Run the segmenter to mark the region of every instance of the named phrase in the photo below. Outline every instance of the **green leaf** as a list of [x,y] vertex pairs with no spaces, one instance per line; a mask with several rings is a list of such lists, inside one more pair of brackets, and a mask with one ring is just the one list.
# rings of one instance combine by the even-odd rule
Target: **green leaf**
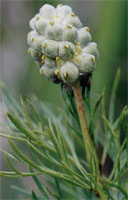
[[124,115],[126,114],[126,117],[128,115],[127,110],[128,110],[128,106],[125,106],[122,111],[120,115],[114,123],[113,126],[114,131],[115,131],[119,130],[121,125],[123,122]]
[[21,96],[20,99],[20,100],[23,111],[27,121],[31,130],[33,130],[34,129],[30,118],[25,104]]
[[[5,138],[10,139],[17,140],[23,142],[28,143],[28,139],[21,137],[17,137],[4,134],[0,134],[0,136]],[[31,139],[31,143],[34,144],[38,145],[47,149],[52,152],[56,153],[56,150],[52,147],[51,146],[44,143],[38,143],[32,140]]]
[[58,154],[60,157],[61,159],[61,151],[58,145],[57,139],[55,134],[50,120],[47,122],[49,122],[49,126],[50,130],[49,131],[49,135],[55,147],[57,152],[58,152]]
[[84,148],[84,145],[81,139],[77,134],[75,131],[72,131],[73,134],[76,142],[82,147],[80,148]]
[[61,200],[58,195],[54,192],[53,192],[46,187],[47,188],[45,188],[48,193],[49,195],[50,193],[50,196],[58,200]]
[[21,110],[21,109],[17,101],[16,99],[15,101],[15,99],[7,88],[5,84],[2,82],[0,82],[0,87],[1,87],[5,97],[6,97],[7,102],[6,105],[12,108],[12,107],[15,108],[16,108],[17,112],[22,113]]
[[11,169],[13,170],[11,171],[17,172],[15,173],[21,175],[20,171],[15,168],[9,160],[7,154],[5,154],[5,159],[7,163],[10,168]]
[[[35,176],[32,176],[33,179],[37,186],[39,190],[43,196],[42,196],[44,200],[47,199],[49,200],[49,198],[44,188],[44,187],[40,182],[37,177],[38,176],[33,175]],[[32,167],[29,166],[29,169],[32,174],[33,172],[33,171]]]
[[128,195],[127,197],[128,194],[127,193],[121,186],[111,182],[105,179],[102,179],[103,182],[107,184],[107,186],[109,186],[119,189],[119,191],[120,191],[124,194],[127,199]]
[[67,170],[67,171],[74,179],[75,180],[79,183],[83,184],[84,186],[85,184],[85,188],[86,186],[89,190],[90,186],[87,184],[90,184],[90,180],[89,180],[84,177],[83,177],[76,172],[64,162],[63,163],[65,170]]
[[29,145],[30,149],[31,152],[33,157],[37,163],[38,165],[43,166],[44,166],[43,161],[42,163],[34,149]]
[[60,200],[63,198],[61,189],[60,184],[57,178],[53,179],[55,180],[56,187],[59,197]]
[[61,159],[67,162],[68,164],[69,162],[68,158],[67,154],[68,154],[64,144],[64,138],[62,138],[62,136],[60,132],[60,130],[57,123],[55,119],[54,118],[54,122],[57,134],[58,146],[59,152],[60,150]]
[[120,161],[121,154],[123,150],[126,143],[126,138],[125,138],[123,143],[120,148],[115,161],[114,164],[113,169],[111,173],[108,178],[109,181],[113,178],[114,174],[116,171],[118,167],[118,164]]
[[[23,189],[20,187],[13,185],[10,187],[14,190],[15,190],[20,193],[28,197],[32,197],[30,196],[35,197],[31,195],[34,195],[32,194],[31,194],[31,193],[24,189]],[[41,200],[41,197],[36,195],[36,197],[35,200],[36,200],[36,199]],[[32,193],[34,192],[33,190],[32,189]],[[34,193],[34,194],[35,194],[36,193]],[[33,197],[33,199],[34,199],[34,198]]]
[[11,185],[11,187],[14,191],[15,190],[20,193],[26,196],[31,197],[31,193],[24,189],[23,189],[20,187],[13,185]]
[[107,120],[105,116],[102,116],[103,119],[105,124],[106,124],[106,126],[109,131],[107,132],[106,139],[103,151],[101,162],[102,166],[104,165],[107,154],[109,150],[109,148],[111,144],[112,143],[113,143],[115,147],[114,150],[116,152],[117,154],[117,152],[120,147],[120,142],[118,134],[114,131],[111,125],[108,120]]
[[61,85],[61,89],[63,98],[66,105],[68,109],[68,112],[69,110],[71,114],[76,121],[79,125],[80,126],[79,120],[76,108],[76,106],[73,93],[72,88],[67,86],[67,87],[63,85]]
[[1,153],[2,152],[7,156],[13,159],[18,161],[19,160],[15,158],[17,157],[15,157],[11,154],[0,148]]
[[23,133],[28,137],[32,139],[34,139],[34,136],[32,131],[30,130],[28,130],[28,129],[24,123],[22,122],[21,122],[14,117],[9,113],[7,113],[8,116],[12,123]]
[[15,178],[20,177],[27,177],[35,175],[41,175],[42,173],[42,172],[28,173],[20,172],[20,174],[18,174],[15,172],[14,172],[0,171],[0,176],[7,177]]
[[117,91],[120,78],[120,69],[118,69],[116,74],[114,82],[112,88],[111,97],[110,98],[109,111],[108,115],[109,117],[108,118],[111,125],[114,121],[115,109],[116,91],[117,93]]
[[55,171],[47,168],[40,167],[40,166],[36,164],[28,158],[22,153],[21,152],[11,140],[9,140],[10,145],[11,145],[14,150],[24,162],[36,169],[40,171],[41,172],[43,173],[41,174],[46,174],[54,176],[62,179],[66,181],[76,185],[79,186],[83,187],[84,189],[85,185],[82,185],[78,183],[71,179],[73,178],[65,174],[58,172]]
[[36,118],[36,123],[38,123],[43,129],[42,122],[42,121],[39,114],[38,113],[36,109],[32,103],[30,99],[31,98],[27,98],[27,102],[28,102],[34,114],[35,120]]
[[31,193],[32,195],[32,199],[34,200],[38,200],[38,199],[33,189]]
[[42,157],[53,164],[57,165],[58,166],[62,167],[62,166],[59,162],[52,158],[50,158],[46,155],[40,151],[32,144],[28,141],[29,147],[30,145],[32,149]]
[[104,122],[105,120],[106,125],[110,131],[113,141],[114,143],[115,141],[119,148],[120,146],[120,142],[118,134],[112,129],[112,127],[109,122],[104,115],[103,117],[102,115]]
[[99,97],[92,111],[89,125],[89,130],[92,135],[94,131],[93,122],[94,124],[94,117],[97,110],[101,102],[103,97],[104,97],[105,89],[104,87],[103,91]]

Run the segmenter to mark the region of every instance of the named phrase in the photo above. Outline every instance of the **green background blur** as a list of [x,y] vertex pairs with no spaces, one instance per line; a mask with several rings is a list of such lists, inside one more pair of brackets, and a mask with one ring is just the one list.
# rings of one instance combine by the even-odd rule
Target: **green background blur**
[[[39,10],[42,5],[46,3],[52,4],[55,6],[59,3],[66,4],[71,6],[75,14],[79,16],[84,26],[88,26],[90,28],[93,39],[98,45],[100,56],[97,62],[97,68],[93,74],[92,87],[92,99],[95,100],[105,85],[107,96],[106,94],[107,101],[110,96],[110,92],[112,87],[112,83],[118,66],[121,70],[121,78],[117,96],[116,109],[116,115],[118,115],[123,107],[127,104],[127,33],[126,29],[127,25],[126,17],[127,13],[127,5],[126,1],[72,1],[21,1],[1,1],[1,79],[5,82],[12,93],[17,97],[22,94],[24,96],[31,96],[33,93],[44,101],[50,102],[55,112],[57,112],[57,106],[63,106],[63,102],[61,94],[60,86],[52,83],[41,77],[35,63],[27,54],[27,48],[28,48],[26,40],[27,34],[30,30],[29,25],[29,21]],[[1,192],[1,199],[20,199],[17,193],[13,192],[9,189],[11,182],[17,184],[17,180],[13,180],[2,179]],[[31,178],[26,179],[26,187],[30,188]],[[5,165],[2,157],[2,167],[5,171]]]

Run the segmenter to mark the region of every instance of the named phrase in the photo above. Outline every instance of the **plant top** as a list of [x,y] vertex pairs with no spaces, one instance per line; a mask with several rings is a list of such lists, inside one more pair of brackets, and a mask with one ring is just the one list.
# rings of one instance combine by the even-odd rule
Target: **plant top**
[[88,27],[83,27],[81,22],[79,18],[74,14],[72,10],[69,6],[59,4],[55,9],[52,5],[45,4],[40,8],[39,13],[34,16],[30,21],[30,26],[32,30],[28,34],[27,40],[30,47],[29,46],[28,52],[33,58],[39,66],[41,75],[43,75],[48,79],[56,83],[63,82],[71,85],[78,80],[79,77],[84,75],[87,73],[92,73],[95,68],[96,62],[98,55],[97,45],[95,42],[91,42],[92,38],[90,31]]

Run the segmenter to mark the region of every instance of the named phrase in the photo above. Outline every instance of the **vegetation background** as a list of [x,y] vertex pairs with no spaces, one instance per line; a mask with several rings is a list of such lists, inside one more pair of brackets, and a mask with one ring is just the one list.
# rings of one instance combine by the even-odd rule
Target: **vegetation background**
[[[0,72],[2,81],[6,83],[7,86],[12,93],[18,99],[21,94],[28,97],[34,94],[41,98],[43,102],[48,102],[52,110],[57,113],[57,107],[62,107],[64,102],[61,94],[60,85],[56,85],[41,77],[37,68],[34,62],[27,54],[27,48],[28,48],[26,40],[27,34],[30,30],[29,25],[29,21],[38,11],[43,4],[48,3],[55,6],[59,3],[70,5],[74,11],[75,14],[79,16],[82,23],[90,28],[93,39],[98,45],[100,56],[97,62],[97,68],[93,74],[92,88],[91,91],[92,103],[105,85],[106,89],[106,98],[109,99],[112,84],[117,68],[121,68],[121,77],[120,84],[118,89],[116,105],[116,114],[118,116],[122,108],[128,103],[127,100],[127,33],[126,28],[127,23],[126,19],[127,11],[127,2],[114,0],[115,1],[82,1],[78,0],[66,1],[45,1],[10,0],[6,1],[1,1],[1,70]],[[10,186],[11,184],[20,185],[21,184],[18,179],[9,179],[1,178],[1,199],[19,199],[18,193],[12,192]],[[21,178],[23,187],[30,188],[35,186],[31,178]],[[4,118],[5,105],[1,97],[1,118]],[[0,160],[2,170],[8,170],[1,154]],[[4,149],[8,149],[7,143],[3,138],[1,141],[1,145]]]

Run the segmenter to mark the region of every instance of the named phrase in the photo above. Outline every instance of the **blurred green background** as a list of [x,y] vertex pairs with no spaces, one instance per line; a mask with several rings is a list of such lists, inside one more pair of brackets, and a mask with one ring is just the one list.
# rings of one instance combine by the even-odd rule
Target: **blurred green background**
[[[51,103],[54,111],[57,112],[57,106],[63,106],[63,102],[61,94],[60,86],[52,83],[41,77],[35,63],[27,54],[27,48],[28,48],[26,40],[27,34],[30,30],[29,25],[29,21],[38,11],[41,6],[46,3],[52,4],[55,6],[59,3],[66,4],[71,6],[75,14],[79,16],[84,26],[88,26],[90,28],[93,39],[98,45],[100,56],[97,62],[97,68],[93,74],[92,87],[92,99],[97,98],[97,94],[101,93],[104,86],[106,87],[106,94],[107,101],[110,96],[110,92],[112,87],[112,82],[114,78],[117,68],[121,68],[121,78],[117,96],[116,109],[116,114],[118,115],[123,107],[127,104],[127,33],[126,29],[127,25],[126,15],[127,15],[127,1],[76,1],[31,1],[10,1],[1,1],[1,80],[6,83],[10,91],[18,98],[21,94],[24,96],[31,96],[33,93],[43,100]],[[1,199],[15,199],[20,198],[17,193],[12,193],[9,188],[12,181],[16,183],[16,180],[3,180],[1,187]],[[30,187],[29,182],[32,180],[28,179],[26,182],[28,186],[25,187]],[[5,170],[4,163],[1,167]],[[8,189],[5,190],[5,184]],[[1,158],[3,163],[3,158]]]

